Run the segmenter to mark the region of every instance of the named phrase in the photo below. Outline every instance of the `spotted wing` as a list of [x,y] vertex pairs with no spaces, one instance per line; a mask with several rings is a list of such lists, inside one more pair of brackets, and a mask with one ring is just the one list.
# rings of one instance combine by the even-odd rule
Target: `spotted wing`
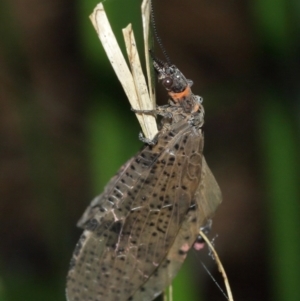
[[172,246],[191,204],[201,177],[202,154],[203,142],[201,131],[197,131],[186,124],[177,132],[171,131],[159,137],[157,145],[145,147],[124,169],[115,181],[115,185],[110,184],[100,201],[94,203],[88,211],[88,215],[82,219],[80,225],[86,229],[80,239],[74,252],[68,277],[67,288],[67,296],[69,301],[100,300],[110,301],[127,300],[143,285],[161,264]]
[[205,224],[214,214],[222,200],[221,191],[215,179],[206,162],[203,156],[202,167],[202,172],[201,181],[196,191],[195,198],[196,206],[191,208],[182,224],[177,236],[165,259],[147,282],[137,290],[133,296],[132,301],[149,301],[153,300],[153,296],[159,296],[167,286],[171,284],[172,280],[176,276],[184,261],[185,260],[187,251],[191,248],[199,233],[199,228]]
[[101,212],[101,208],[104,208],[110,193],[112,192],[117,185],[117,184],[121,179],[129,166],[134,162],[135,157],[134,157],[130,159],[119,169],[119,170],[116,175],[113,176],[109,181],[105,187],[103,193],[102,193],[94,198],[90,204],[86,209],[79,221],[78,220],[77,226],[83,229],[85,229],[87,224],[92,220],[95,215],[99,214],[99,209]]

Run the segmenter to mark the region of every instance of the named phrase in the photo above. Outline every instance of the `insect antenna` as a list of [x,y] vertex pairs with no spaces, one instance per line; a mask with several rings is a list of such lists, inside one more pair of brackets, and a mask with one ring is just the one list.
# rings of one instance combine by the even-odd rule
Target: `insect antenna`
[[[149,52],[151,57],[153,61],[161,67],[163,67],[166,63],[154,55],[154,53],[150,48]],[[167,64],[169,64],[168,62]]]
[[[165,58],[168,65],[171,65],[170,57],[168,55],[165,48],[162,43],[162,41],[157,32],[156,21],[155,22],[154,10],[152,1],[150,1],[151,9],[151,22],[153,30],[153,33],[156,40]],[[152,54],[150,50],[150,53],[153,58],[153,52]],[[156,60],[158,60],[157,57]]]

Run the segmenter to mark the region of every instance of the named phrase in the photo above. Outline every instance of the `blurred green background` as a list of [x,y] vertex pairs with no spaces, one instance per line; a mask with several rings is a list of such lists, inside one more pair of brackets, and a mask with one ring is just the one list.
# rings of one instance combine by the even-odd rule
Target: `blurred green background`
[[[81,232],[75,225],[83,211],[93,197],[101,192],[105,184],[121,165],[142,146],[138,139],[139,126],[119,83],[109,63],[88,17],[98,1],[66,1],[5,0],[0,2],[0,269],[0,301],[35,300],[64,300],[65,279],[72,252]],[[222,189],[224,200],[215,217],[211,238],[216,237],[215,244],[225,267],[236,300],[298,300],[300,295],[300,274],[299,209],[300,191],[299,185],[300,67],[300,2],[296,0],[254,0],[250,1],[214,0],[154,0],[158,31],[172,60],[186,76],[194,81],[193,91],[203,97],[206,111],[205,138],[205,156]],[[200,257],[220,283],[222,282],[214,263],[204,250],[198,254],[193,250],[174,284],[174,300],[225,300],[200,263]],[[140,0],[106,0],[105,4],[115,32],[131,22],[140,37]],[[159,94],[158,103],[167,103],[166,94]]]

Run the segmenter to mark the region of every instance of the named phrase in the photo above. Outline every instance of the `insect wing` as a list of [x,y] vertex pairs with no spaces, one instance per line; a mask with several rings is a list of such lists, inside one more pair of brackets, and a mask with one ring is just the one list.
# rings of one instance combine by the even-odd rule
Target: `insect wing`
[[133,296],[132,301],[150,301],[161,294],[165,288],[169,286],[181,267],[186,257],[186,253],[188,249],[192,246],[195,240],[194,236],[196,229],[196,225],[195,221],[196,217],[196,213],[195,210],[189,210],[183,223],[176,237],[174,242],[167,255],[162,262],[159,267],[155,270],[153,274],[145,284],[139,288]]
[[187,124],[178,131],[170,131],[160,136],[155,146],[146,146],[135,158],[128,162],[121,172],[107,187],[106,191],[100,199],[95,201],[79,224],[86,229],[79,241],[74,252],[68,277],[67,292],[69,301],[82,300],[127,300],[153,275],[168,253],[188,212],[201,178],[203,139],[201,131],[196,131]]
[[221,191],[217,182],[208,165],[203,155],[202,166],[202,180],[195,194],[195,198],[197,206],[197,214],[198,232],[201,227],[207,223],[208,219],[212,218],[215,212],[222,201],[222,196]]
[[[94,216],[97,215],[99,219],[100,212],[106,212],[106,210],[103,210],[103,205],[108,204],[106,204],[109,197],[109,194],[113,191],[117,184],[124,175],[126,171],[126,170],[130,164],[132,164],[135,158],[134,157],[130,159],[119,169],[115,176],[113,176],[105,187],[103,193],[102,193],[93,199],[91,203],[86,209],[84,213],[80,219],[77,224],[77,226],[83,229],[85,229],[87,224],[91,221]],[[105,213],[101,214],[104,215]]]
[[201,181],[197,189],[195,196],[195,200],[196,206],[191,208],[188,212],[175,240],[166,257],[161,264],[155,271],[151,278],[133,295],[132,301],[149,301],[153,300],[153,296],[157,296],[161,294],[166,287],[171,284],[172,280],[177,274],[185,260],[187,251],[192,247],[199,233],[199,229],[212,217],[222,200],[221,192],[219,187],[203,156],[202,163],[202,172]]

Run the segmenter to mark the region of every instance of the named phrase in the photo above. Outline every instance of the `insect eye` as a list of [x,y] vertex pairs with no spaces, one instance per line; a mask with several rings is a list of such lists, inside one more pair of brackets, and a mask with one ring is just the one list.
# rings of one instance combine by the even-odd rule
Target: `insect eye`
[[164,87],[169,88],[173,85],[173,81],[172,78],[168,77],[166,77],[162,82],[162,85],[163,83]]

